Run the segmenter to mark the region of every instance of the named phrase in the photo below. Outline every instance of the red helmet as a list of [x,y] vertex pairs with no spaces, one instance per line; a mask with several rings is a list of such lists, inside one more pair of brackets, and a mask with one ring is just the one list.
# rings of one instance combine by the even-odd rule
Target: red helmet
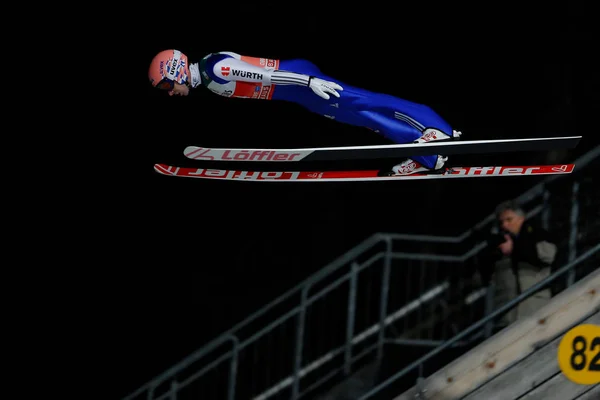
[[159,53],[152,59],[148,73],[149,78],[152,85],[161,89],[172,90],[175,82],[181,84],[188,84],[189,72],[187,56],[178,50],[171,49],[162,51]]

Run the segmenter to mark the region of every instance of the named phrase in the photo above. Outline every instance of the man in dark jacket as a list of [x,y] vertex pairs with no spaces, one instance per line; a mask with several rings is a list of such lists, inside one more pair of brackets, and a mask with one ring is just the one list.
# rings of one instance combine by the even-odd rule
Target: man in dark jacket
[[[549,232],[534,221],[527,221],[525,212],[519,205],[512,201],[505,201],[497,206],[495,212],[498,224],[498,233],[494,234],[488,243],[491,254],[491,264],[495,266],[490,276],[495,285],[496,295],[496,307],[500,306],[549,276],[557,254],[557,246],[556,241]],[[522,318],[530,315],[547,303],[551,296],[550,288],[544,288],[522,302],[505,316],[504,324],[512,323],[518,318]]]

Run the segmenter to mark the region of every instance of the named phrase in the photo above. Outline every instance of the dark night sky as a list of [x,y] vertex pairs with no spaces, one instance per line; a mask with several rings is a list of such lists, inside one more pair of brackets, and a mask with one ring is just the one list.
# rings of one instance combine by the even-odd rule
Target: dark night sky
[[[154,162],[190,164],[181,153],[186,144],[220,147],[303,147],[385,143],[375,132],[340,125],[290,104],[223,98],[201,89],[188,98],[171,98],[151,88],[146,79],[148,64],[154,54],[165,48],[178,48],[194,60],[209,52],[232,51],[245,55],[274,58],[308,58],[327,74],[354,85],[427,104],[463,133],[465,139],[585,135],[597,111],[597,67],[588,59],[593,40],[586,36],[592,29],[579,21],[589,10],[558,7],[541,12],[510,8],[502,3],[485,10],[419,7],[325,10],[300,3],[290,7],[303,10],[292,19],[269,13],[273,5],[246,4],[251,10],[210,15],[203,5],[195,22],[175,27],[144,23],[130,32],[133,63],[128,68],[129,78],[137,83],[121,127],[127,134],[107,134],[103,139],[112,161],[121,163],[129,172],[114,171],[102,179],[93,195],[104,205],[93,213],[98,225],[111,231],[98,237],[91,249],[99,263],[97,276],[107,289],[99,300],[107,342],[111,343],[109,355],[117,364],[109,377],[117,384],[111,398],[121,397],[244,317],[376,231],[446,234],[460,233],[491,211],[496,202],[518,194],[536,180],[516,178],[499,178],[487,181],[453,180],[449,182],[278,184],[227,183],[163,177],[152,171]],[[543,155],[525,153],[510,155],[450,157],[458,163],[530,163],[543,161]],[[598,141],[586,137],[577,151],[567,153],[568,160]]]

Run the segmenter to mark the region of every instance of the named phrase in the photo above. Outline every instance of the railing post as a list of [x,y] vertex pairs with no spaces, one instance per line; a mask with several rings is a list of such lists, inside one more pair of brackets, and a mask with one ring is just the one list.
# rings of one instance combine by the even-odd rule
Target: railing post
[[386,239],[386,249],[384,259],[384,265],[383,269],[381,293],[380,304],[379,332],[378,340],[377,359],[381,360],[383,353],[383,346],[385,338],[385,319],[387,316],[387,305],[388,299],[391,264],[392,245],[391,238],[387,237]]
[[546,188],[548,187],[544,187],[543,198],[543,204],[542,215],[541,220],[543,229],[548,230],[549,230],[549,226],[550,212],[551,214],[550,207],[550,191]]
[[358,271],[358,265],[355,260],[351,265],[351,274],[349,284],[348,307],[347,316],[346,339],[345,353],[344,372],[347,376],[351,371],[352,345],[354,334],[355,317]]
[[[485,300],[485,305],[484,318],[491,314],[494,310],[494,301],[496,290],[496,286],[494,280],[492,279],[489,284],[486,291]],[[492,319],[485,325],[484,330],[484,336],[487,340],[492,334],[494,325],[495,325],[495,321]]]
[[170,400],[177,400],[177,396],[178,384],[176,379],[173,379],[171,382],[170,395]]
[[151,386],[148,391],[147,398],[147,400],[152,400],[154,396],[154,392],[155,388],[154,386]]
[[[578,229],[577,224],[579,216],[579,204],[578,200],[579,188],[579,181],[574,181],[572,186],[571,201],[570,226],[569,247],[569,256],[568,261],[571,262],[576,259],[577,255],[577,241]],[[568,272],[567,279],[567,286],[571,286],[575,281],[575,268],[573,268]]]
[[308,295],[308,291],[310,287],[310,283],[303,287],[301,294],[301,301],[300,310],[298,314],[298,327],[296,333],[296,341],[294,363],[294,375],[291,400],[297,400],[299,397],[300,371],[301,370],[305,323],[306,307]]
[[235,398],[236,381],[237,375],[238,358],[239,348],[239,341],[237,337],[233,336],[231,337],[233,345],[229,374],[228,391],[228,400],[234,400]]

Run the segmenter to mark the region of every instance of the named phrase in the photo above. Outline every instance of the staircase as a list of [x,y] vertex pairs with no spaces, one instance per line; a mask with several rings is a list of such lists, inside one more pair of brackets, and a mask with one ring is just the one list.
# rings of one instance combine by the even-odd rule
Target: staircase
[[[549,303],[532,316],[516,322],[477,346],[473,349],[420,382],[392,400],[426,399],[431,400],[521,399],[570,400],[592,395],[600,390],[600,385],[579,385],[568,380],[560,370],[557,358],[558,344],[568,330],[580,324],[595,324],[600,326],[600,268],[560,293]],[[492,314],[497,315],[512,306],[512,303]],[[372,396],[365,396],[360,399],[376,398]],[[568,269],[564,267],[560,273],[565,273]],[[554,279],[558,278],[560,274],[555,274]],[[525,292],[521,297],[527,297]]]

